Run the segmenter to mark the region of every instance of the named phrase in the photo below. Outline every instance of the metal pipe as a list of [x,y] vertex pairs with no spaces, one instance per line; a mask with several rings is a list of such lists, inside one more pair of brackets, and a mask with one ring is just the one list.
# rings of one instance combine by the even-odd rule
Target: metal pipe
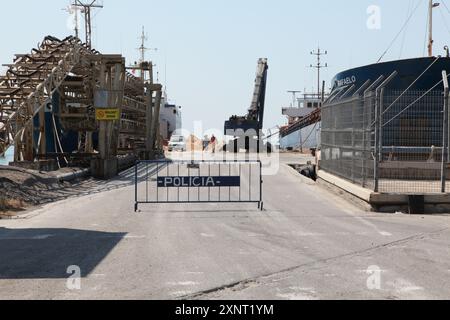
[[381,75],[378,79],[373,82],[364,92],[364,97],[366,97],[368,93],[372,91],[381,81],[385,78],[384,75]]
[[377,89],[378,90],[380,90],[388,85],[392,80],[398,73],[397,71],[394,71]]
[[340,97],[340,99],[342,99],[348,96],[350,92],[354,90],[355,86],[354,84],[348,88]]
[[429,27],[428,25],[429,30],[428,39],[429,37],[428,44],[428,56],[431,57],[433,56],[433,11],[432,13],[433,7],[433,0],[429,0],[429,10],[428,15],[429,15],[428,19],[429,23]]
[[358,96],[362,91],[366,89],[369,84],[370,84],[371,80],[370,79],[366,81],[353,95],[353,97]]
[[325,87],[326,83],[324,80],[322,83],[322,95],[321,99],[322,105],[325,99]]

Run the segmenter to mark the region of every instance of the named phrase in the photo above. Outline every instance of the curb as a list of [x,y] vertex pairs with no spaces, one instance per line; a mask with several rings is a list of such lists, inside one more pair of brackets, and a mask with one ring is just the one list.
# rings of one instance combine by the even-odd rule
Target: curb
[[316,182],[306,177],[301,174],[296,170],[288,164],[283,164],[282,166],[288,169],[291,173],[297,177],[304,183],[308,185],[316,185]]

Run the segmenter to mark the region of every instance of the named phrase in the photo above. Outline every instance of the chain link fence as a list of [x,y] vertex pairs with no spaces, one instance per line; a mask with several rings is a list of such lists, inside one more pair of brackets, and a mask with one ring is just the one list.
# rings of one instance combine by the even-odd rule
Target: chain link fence
[[347,98],[325,104],[322,109],[322,136],[321,169],[369,189],[383,193],[417,194],[438,193],[442,192],[442,180],[447,180],[446,171],[442,166],[443,162],[444,110],[445,101],[443,91],[410,91],[406,92],[383,89],[365,95]]

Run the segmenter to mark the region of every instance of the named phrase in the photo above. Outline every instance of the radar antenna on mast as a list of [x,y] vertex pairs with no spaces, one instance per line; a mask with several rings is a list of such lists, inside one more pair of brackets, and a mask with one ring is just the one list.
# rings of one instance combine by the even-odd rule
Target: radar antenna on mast
[[326,51],[321,51],[320,46],[317,51],[313,51],[312,50],[311,55],[315,55],[317,58],[317,62],[315,65],[311,64],[310,67],[311,68],[316,68],[317,70],[317,91],[318,93],[317,98],[320,99],[321,97],[321,90],[320,79],[321,81],[320,73],[321,69],[329,67],[328,66],[327,62],[323,65],[321,61],[321,57],[328,54],[328,52]]
[[80,1],[82,0],[75,0],[72,4],[73,7],[76,7],[81,8],[81,12],[84,14],[85,22],[85,41],[88,48],[92,48],[92,29],[91,10],[94,8],[103,8],[103,4],[98,0]]
[[433,0],[429,0],[429,17],[428,19],[429,23],[428,27],[429,31],[428,48],[428,56],[431,57],[433,56],[433,45],[434,41],[433,36],[433,9],[439,6],[441,4],[437,3],[433,3],[435,2]]

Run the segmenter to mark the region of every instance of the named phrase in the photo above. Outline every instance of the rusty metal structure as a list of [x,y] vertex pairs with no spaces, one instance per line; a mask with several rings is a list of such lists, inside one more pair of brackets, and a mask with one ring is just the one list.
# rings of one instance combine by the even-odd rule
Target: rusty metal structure
[[150,74],[147,82],[128,73],[125,66],[125,58],[120,55],[105,55],[91,48],[72,35],[62,40],[47,35],[38,47],[33,49],[27,54],[16,54],[12,64],[5,65],[8,69],[5,75],[0,77],[0,155],[5,153],[8,148],[14,146],[15,150],[14,159],[15,163],[30,164],[45,161],[54,161],[59,166],[68,165],[74,159],[81,159],[97,169],[102,177],[117,174],[116,162],[119,155],[133,154],[145,159],[152,159],[159,148],[157,136],[162,85],[153,83],[152,62],[141,62],[141,74]]
[[321,121],[321,108],[318,108],[305,117],[299,120],[288,126],[281,129],[280,132],[281,137],[283,137],[287,136],[292,133],[317,123]]

